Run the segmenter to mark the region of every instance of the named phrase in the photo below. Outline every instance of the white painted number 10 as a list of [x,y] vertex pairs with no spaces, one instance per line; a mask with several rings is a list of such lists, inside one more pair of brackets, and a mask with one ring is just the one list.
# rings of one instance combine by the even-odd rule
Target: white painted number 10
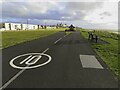
[[[20,55],[14,58],[10,61],[10,65],[14,68],[21,69],[28,69],[35,68],[48,64],[51,60],[52,59],[50,55],[45,54],[41,53],[30,53],[26,54]],[[41,64],[35,65],[42,57],[43,56],[44,56],[48,58],[49,59],[45,62]],[[20,62],[19,63],[19,65],[16,65],[15,66],[15,61],[23,57],[26,57],[24,56],[28,56]],[[25,66],[18,66],[21,65],[23,65],[21,64],[25,64]]]

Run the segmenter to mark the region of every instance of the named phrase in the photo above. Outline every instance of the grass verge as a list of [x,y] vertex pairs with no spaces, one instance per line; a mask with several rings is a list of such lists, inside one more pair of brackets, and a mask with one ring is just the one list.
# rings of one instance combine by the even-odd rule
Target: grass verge
[[51,29],[49,30],[34,30],[24,31],[26,30],[22,31],[3,31],[2,34],[2,49],[5,48],[18,44],[28,41],[30,41],[38,38],[47,36],[55,33],[62,30],[63,29]]
[[[120,78],[119,71],[120,71],[120,67],[117,65],[120,65],[120,61],[117,60],[119,60],[118,57],[120,52],[118,50],[118,39],[119,35],[114,33],[111,33],[107,31],[95,31],[95,35],[96,33],[100,38],[101,39],[106,41],[110,43],[111,44],[91,44],[92,47],[95,51],[103,60],[108,66],[112,71],[113,73],[117,75],[118,78]],[[88,39],[88,31],[90,32],[92,31],[87,30],[80,30],[80,32],[85,39]]]

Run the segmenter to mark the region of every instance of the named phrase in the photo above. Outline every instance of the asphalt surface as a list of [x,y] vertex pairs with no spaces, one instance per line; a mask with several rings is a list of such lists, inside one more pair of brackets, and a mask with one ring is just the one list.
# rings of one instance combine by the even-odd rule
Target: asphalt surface
[[[52,35],[42,38],[28,42],[14,46],[9,48],[3,49],[2,53],[3,57],[3,63],[2,61],[3,69],[3,74],[2,72],[3,80],[3,87],[1,88],[118,88],[118,84],[117,80],[110,70],[108,68],[105,63],[101,60],[101,58],[97,56],[88,43],[84,40],[80,34],[81,33],[77,31],[67,35],[66,36],[65,32],[59,32],[53,35]],[[14,68],[9,64],[12,59],[20,55],[27,54],[29,53],[41,53],[49,55],[51,57],[51,61],[48,63],[42,66],[34,68],[28,69],[20,69]],[[80,60],[80,55],[94,55],[103,68],[104,69],[90,68],[83,68],[83,67]],[[50,58],[44,55],[40,55],[42,56],[39,61],[35,64],[41,64],[45,62]],[[14,63],[15,65],[20,66],[20,62],[24,59],[28,57],[30,55],[19,58],[21,59],[17,59]],[[23,65],[23,67],[30,67],[29,65],[27,66]],[[30,66],[35,66],[34,64]]]

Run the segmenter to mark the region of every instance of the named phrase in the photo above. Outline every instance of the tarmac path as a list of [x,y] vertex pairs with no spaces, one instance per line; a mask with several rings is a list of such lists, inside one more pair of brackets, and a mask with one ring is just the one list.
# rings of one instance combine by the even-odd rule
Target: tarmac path
[[90,46],[89,43],[84,40],[79,31],[75,31],[68,35],[65,34],[65,32],[59,32],[55,34],[28,42],[17,45],[5,49],[4,48],[2,52],[3,58],[2,57],[3,72],[2,74],[3,78],[3,86],[0,88],[118,88],[118,84],[117,80],[110,70],[108,68],[104,62],[96,54]]

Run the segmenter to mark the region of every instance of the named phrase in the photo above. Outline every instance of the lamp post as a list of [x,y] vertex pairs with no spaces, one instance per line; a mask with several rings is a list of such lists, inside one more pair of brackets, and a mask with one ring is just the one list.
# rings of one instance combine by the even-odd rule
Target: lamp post
[[27,31],[28,29],[28,18],[27,20]]

